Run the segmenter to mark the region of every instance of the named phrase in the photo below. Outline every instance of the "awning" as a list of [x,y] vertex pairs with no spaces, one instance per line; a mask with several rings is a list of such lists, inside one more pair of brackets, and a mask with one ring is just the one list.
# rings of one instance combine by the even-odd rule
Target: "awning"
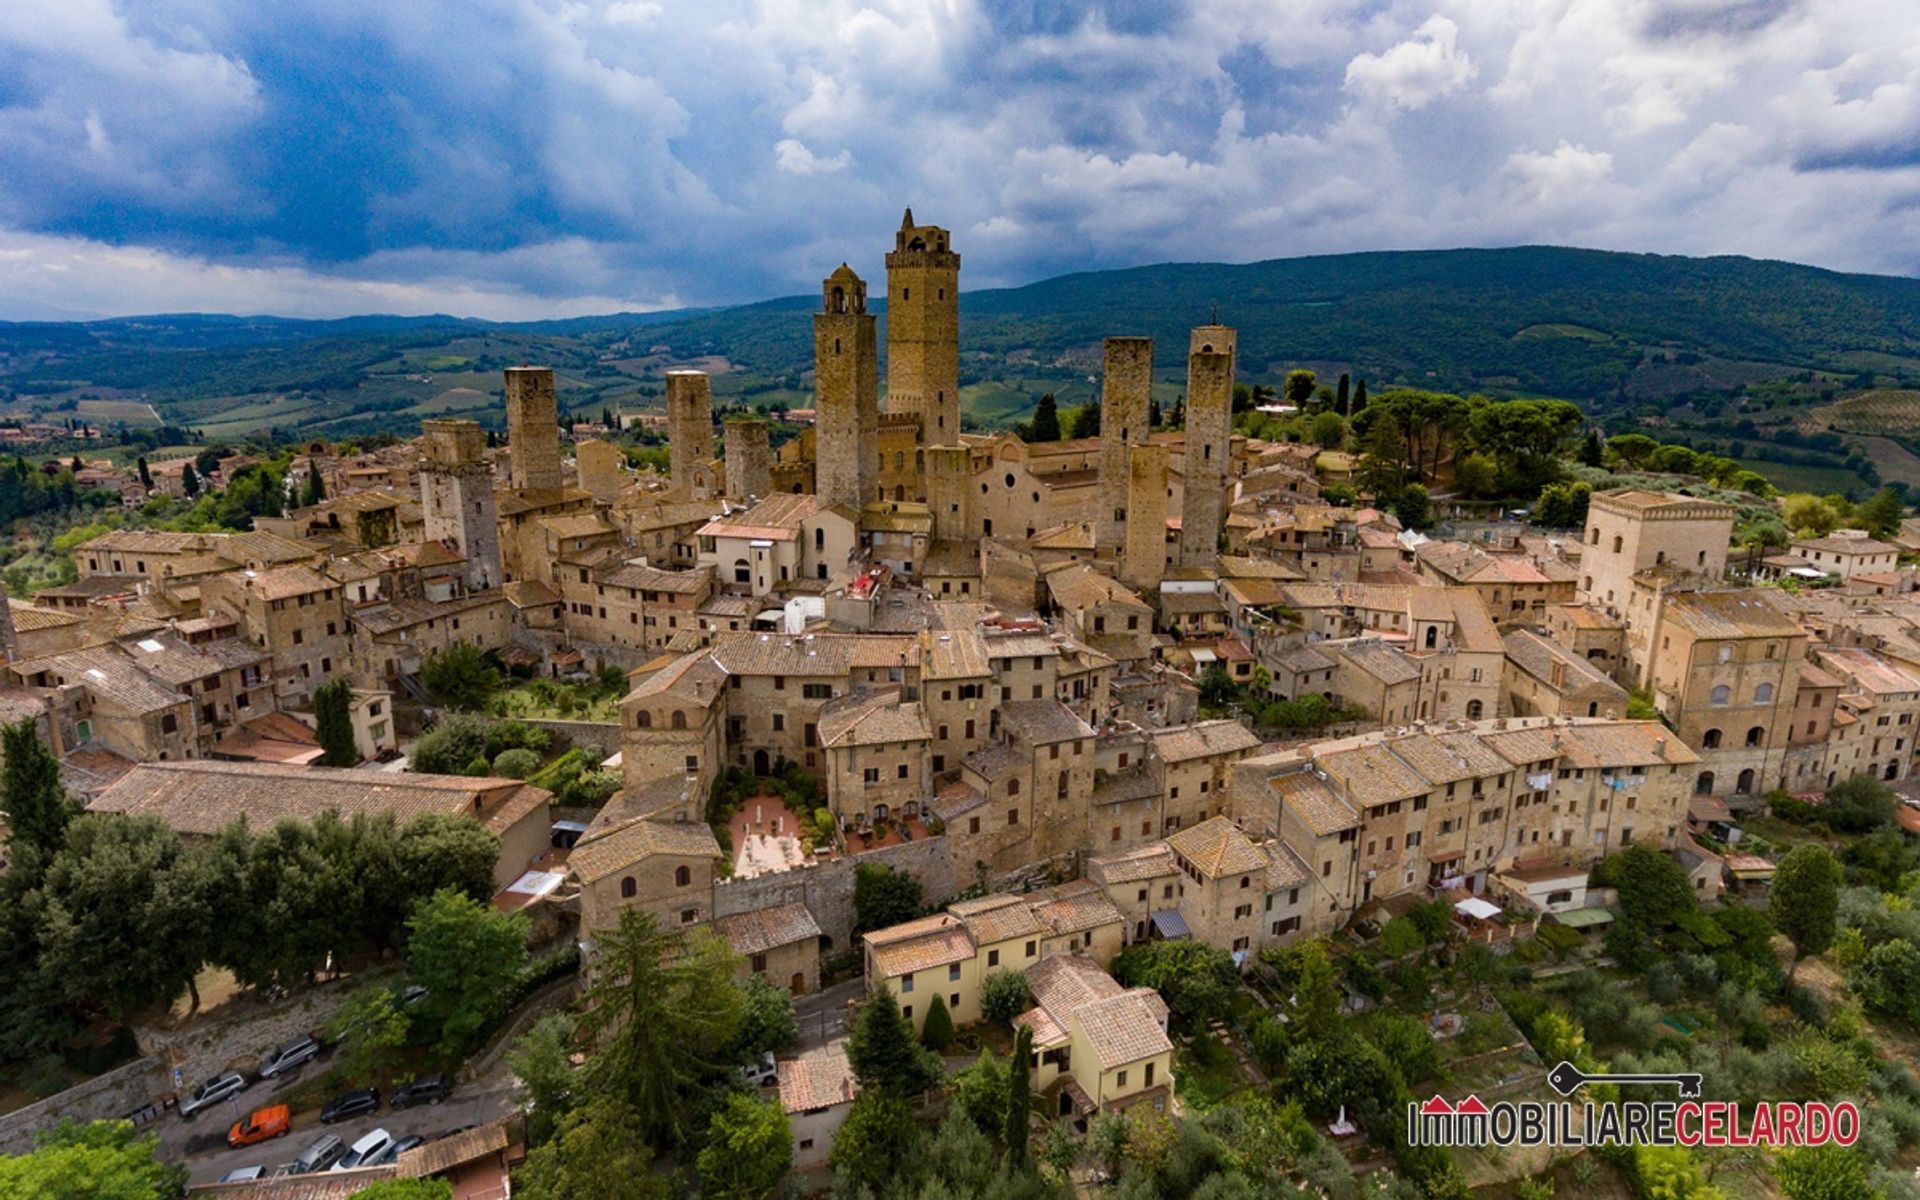
[[1456,903],[1455,911],[1475,919],[1485,920],[1497,917],[1502,911],[1500,907],[1478,897],[1469,897]]
[[1614,916],[1611,912],[1603,908],[1587,907],[1552,914],[1554,920],[1571,928],[1586,929],[1612,923]]
[[1151,918],[1158,936],[1168,940],[1191,937],[1190,928],[1178,910],[1162,910],[1153,913]]
[[1464,857],[1464,850],[1455,850],[1439,853],[1430,853],[1427,857],[1429,862],[1437,865],[1451,863]]

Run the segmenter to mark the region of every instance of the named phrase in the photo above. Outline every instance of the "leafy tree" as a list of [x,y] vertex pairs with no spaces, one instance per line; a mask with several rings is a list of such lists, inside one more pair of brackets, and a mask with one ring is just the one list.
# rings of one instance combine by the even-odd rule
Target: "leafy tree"
[[1462,456],[1455,464],[1455,481],[1458,489],[1470,497],[1482,498],[1494,496],[1499,490],[1499,465],[1492,456],[1479,452],[1472,452]]
[[1343,371],[1339,376],[1336,389],[1335,408],[1343,416],[1351,415],[1350,375]]
[[1647,463],[1660,446],[1658,440],[1643,434],[1629,433],[1615,436],[1607,440],[1606,449],[1619,462],[1629,467],[1638,467]]
[[885,1090],[865,1091],[854,1102],[841,1129],[835,1136],[829,1159],[837,1180],[843,1180],[852,1188],[878,1189],[902,1164],[913,1162],[917,1131],[911,1110],[904,1099]]
[[38,969],[59,982],[70,1003],[83,1009],[103,1009],[118,1020],[171,1000],[187,987],[207,956],[211,935],[204,903],[211,884],[168,826],[156,818],[134,818],[116,814],[87,814],[68,827],[65,843],[49,862],[41,886]]
[[1558,456],[1578,428],[1583,416],[1577,406],[1562,400],[1519,399],[1496,403],[1484,403],[1472,408],[1467,424],[1466,439],[1476,449],[1491,455],[1501,464],[1504,484],[1514,491],[1526,495],[1555,480],[1561,472]]
[[412,976],[430,990],[417,1009],[427,1024],[437,1031],[442,1052],[450,1056],[470,1050],[501,1010],[527,958],[528,918],[523,914],[502,913],[450,887],[437,892],[417,906],[408,921],[407,959]]
[[1899,493],[1889,486],[1881,489],[1857,511],[1856,517],[1861,527],[1877,536],[1886,536],[1896,531],[1905,514],[1905,506]]
[[740,1061],[751,1061],[768,1052],[778,1052],[793,1046],[798,1041],[798,1027],[791,996],[786,990],[775,987],[760,975],[754,974],[736,985],[742,996],[741,1020],[733,1046],[733,1056]]
[[1568,481],[1548,485],[1540,491],[1534,510],[1534,518],[1537,523],[1553,528],[1578,529],[1585,526],[1592,490],[1591,485],[1583,481]]
[[596,934],[597,951],[582,1000],[581,1031],[599,1050],[584,1067],[583,1082],[597,1104],[610,1097],[633,1111],[651,1144],[666,1147],[683,1143],[691,1131],[686,1096],[702,1082],[725,1069],[724,1053],[736,1037],[742,1018],[741,992],[732,985],[736,957],[717,935],[705,930],[686,936],[662,932],[651,915],[623,909],[618,925]]
[[1000,969],[988,973],[982,980],[981,1003],[983,1019],[1002,1024],[1009,1023],[1021,1013],[1032,1007],[1033,999],[1030,982],[1024,973],[1008,969]]
[[1651,929],[1659,930],[1671,926],[1696,908],[1697,903],[1685,870],[1674,858],[1644,846],[1630,846],[1620,857],[1619,901],[1626,916]]
[[499,857],[499,836],[466,814],[430,813],[415,817],[400,829],[396,856],[410,897],[430,896],[444,889],[455,889],[476,900],[487,900],[495,890],[494,873]]
[[1870,1182],[1868,1159],[1858,1149],[1829,1144],[1789,1151],[1774,1157],[1774,1171],[1786,1200],[1883,1200],[1885,1192]]
[[1314,371],[1306,369],[1293,369],[1288,372],[1282,385],[1281,394],[1285,402],[1299,408],[1304,408],[1313,399],[1317,385],[1317,376]]
[[1866,833],[1891,825],[1898,802],[1898,795],[1870,775],[1858,775],[1842,781],[1826,791],[1821,812],[1823,821],[1835,831],[1845,833]]
[[471,643],[455,641],[444,650],[427,655],[420,668],[419,677],[435,703],[458,711],[471,712],[484,710],[503,684],[502,674],[492,654]]
[[556,1132],[560,1119],[573,1108],[576,1097],[575,1071],[570,1060],[577,1024],[571,1015],[563,1012],[546,1015],[515,1041],[507,1057],[508,1068],[519,1085],[516,1098],[528,1114],[530,1143],[537,1146],[549,1140]]
[[397,1179],[382,1180],[359,1189],[351,1194],[350,1200],[453,1200],[452,1184],[448,1180],[435,1178],[419,1178]]
[[1157,398],[1150,397],[1148,418],[1150,430],[1160,428],[1163,419],[1162,414]]
[[1101,410],[1098,402],[1077,407],[1073,412],[1068,437],[1075,439],[1098,437],[1101,431]]
[[344,1040],[333,1067],[347,1078],[359,1082],[383,1081],[396,1053],[406,1044],[410,1025],[409,1013],[399,1005],[394,990],[388,987],[368,986],[357,991],[331,1022],[330,1029],[334,1037]]
[[1237,686],[1225,668],[1216,663],[1207,667],[1201,674],[1198,684],[1201,703],[1210,708],[1221,708],[1231,703],[1237,692]]
[[148,491],[153,489],[153,481],[147,459],[143,456],[139,456],[136,464],[137,474],[142,487]]
[[1190,1029],[1204,1028],[1209,1021],[1227,1016],[1232,996],[1239,986],[1238,973],[1228,952],[1192,939],[1138,943],[1126,948],[1115,959],[1111,970],[1116,980],[1128,986],[1152,987],[1167,1002],[1172,1018]]
[[1461,396],[1410,389],[1397,389],[1380,395],[1356,420],[1356,424],[1368,424],[1365,433],[1370,433],[1374,423],[1390,417],[1401,438],[1401,457],[1416,482],[1431,481],[1439,467],[1460,444],[1468,431],[1472,408]]
[[1372,494],[1379,502],[1389,504],[1400,495],[1407,483],[1409,474],[1403,432],[1396,417],[1390,412],[1375,412],[1362,441],[1362,454],[1355,480],[1362,490]]
[[1790,983],[1802,957],[1823,953],[1831,943],[1835,932],[1839,890],[1844,877],[1841,867],[1826,848],[1813,842],[1794,847],[1779,863],[1768,898],[1768,914],[1774,925],[1794,943],[1796,954],[1788,974]]
[[334,767],[353,767],[361,761],[350,716],[352,689],[345,677],[337,677],[320,685],[314,692],[314,702],[317,721],[317,738],[323,750],[319,765]]
[[1316,414],[1312,419],[1309,428],[1309,438],[1316,445],[1326,449],[1337,449],[1344,443],[1346,431],[1346,423],[1338,414],[1329,411]]
[[435,774],[456,774],[477,757],[491,759],[499,750],[488,753],[491,723],[479,717],[462,713],[453,713],[444,717],[424,733],[415,744],[410,759],[411,769],[420,773]]
[[512,748],[501,752],[493,760],[491,768],[493,774],[504,778],[524,780],[537,772],[541,766],[539,754],[525,748]]
[[1920,1023],[1920,947],[1903,938],[1893,938],[1873,946],[1850,974],[1850,984],[1866,1008],[1915,1023]]
[[676,1193],[670,1179],[653,1173],[654,1156],[644,1118],[618,1096],[613,1096],[573,1109],[560,1119],[555,1138],[533,1149],[513,1178],[515,1194],[523,1200],[667,1200]]
[[1439,1051],[1424,1023],[1411,1017],[1388,1013],[1375,1019],[1369,1031],[1373,1042],[1407,1081],[1418,1082],[1436,1077],[1440,1067]]
[[953,1041],[954,1028],[944,997],[937,993],[933,997],[922,1025],[921,1043],[936,1054],[944,1054]]
[[183,1165],[160,1163],[156,1134],[137,1135],[128,1121],[98,1121],[83,1125],[68,1120],[42,1132],[32,1153],[0,1158],[0,1196],[24,1200],[166,1200],[184,1191],[188,1172]]
[[1607,439],[1597,426],[1589,429],[1581,447],[1580,458],[1583,465],[1590,467],[1599,467],[1603,465]]
[[192,498],[198,495],[200,491],[200,482],[197,474],[191,463],[182,465],[181,477],[183,494],[188,498]]
[[787,1116],[779,1103],[734,1091],[709,1120],[706,1145],[698,1153],[697,1164],[703,1195],[722,1200],[747,1200],[765,1195],[792,1165],[792,1140]]
[[916,1042],[912,1025],[899,1006],[891,987],[884,983],[861,1010],[847,1045],[848,1062],[863,1089],[889,1091],[902,1096],[916,1096],[938,1082],[943,1069],[937,1057]]
[[1782,500],[1781,513],[1786,526],[1797,535],[1824,536],[1839,526],[1842,518],[1827,501],[1817,496],[1802,493],[1785,496]]
[[325,499],[325,488],[316,463],[309,459],[308,470],[303,489],[301,503],[302,507],[310,507],[319,503]]
[[1369,403],[1366,381],[1363,377],[1356,380],[1352,402],[1352,413],[1357,413],[1367,408]]
[[920,882],[912,876],[878,864],[861,863],[856,867],[854,893],[855,935],[916,919],[925,911],[925,903]]
[[1428,490],[1422,484],[1412,483],[1406,486],[1392,505],[1393,511],[1405,528],[1416,530],[1426,528],[1432,523]]
[[955,1106],[966,1113],[982,1132],[998,1135],[1004,1126],[1007,1091],[1008,1064],[983,1047],[975,1062],[952,1077],[952,1095]]
[[1033,419],[1029,427],[1030,433],[1024,440],[1031,442],[1056,442],[1061,440],[1061,429],[1055,396],[1050,391],[1040,397],[1036,405]]
[[63,842],[68,825],[79,812],[79,806],[69,799],[60,778],[58,761],[39,734],[37,719],[28,717],[0,728],[0,753],[4,753],[4,767],[0,769],[0,810],[5,814],[10,846],[16,855],[22,847],[31,847],[43,854],[52,854]]
[[1018,1029],[1008,1071],[1008,1085],[1005,1113],[1004,1141],[1010,1168],[1018,1170],[1027,1167],[1031,1121],[1030,1060],[1032,1052],[1032,1031],[1030,1026],[1022,1024]]

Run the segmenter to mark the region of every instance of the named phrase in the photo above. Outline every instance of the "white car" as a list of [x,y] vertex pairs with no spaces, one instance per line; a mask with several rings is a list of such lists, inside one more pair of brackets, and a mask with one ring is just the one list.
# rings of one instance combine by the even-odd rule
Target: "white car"
[[237,1072],[227,1072],[207,1080],[180,1102],[178,1112],[183,1119],[190,1119],[198,1112],[232,1096],[245,1089],[247,1085],[245,1077]]
[[331,1169],[335,1171],[342,1171],[375,1164],[393,1140],[391,1134],[383,1129],[376,1129],[354,1142],[348,1151]]
[[736,1069],[736,1077],[747,1086],[761,1087],[771,1086],[777,1082],[777,1070],[774,1055],[770,1052],[766,1052],[757,1060]]

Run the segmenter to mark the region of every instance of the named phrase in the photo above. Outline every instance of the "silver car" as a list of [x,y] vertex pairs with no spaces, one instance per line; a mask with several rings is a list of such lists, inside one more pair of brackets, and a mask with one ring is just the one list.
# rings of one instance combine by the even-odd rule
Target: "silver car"
[[321,1048],[319,1042],[310,1036],[302,1036],[283,1045],[264,1056],[260,1071],[261,1079],[270,1079],[305,1063],[317,1056]]
[[246,1078],[238,1072],[229,1072],[210,1078],[179,1103],[179,1114],[184,1119],[190,1119],[199,1112],[237,1094],[248,1086]]

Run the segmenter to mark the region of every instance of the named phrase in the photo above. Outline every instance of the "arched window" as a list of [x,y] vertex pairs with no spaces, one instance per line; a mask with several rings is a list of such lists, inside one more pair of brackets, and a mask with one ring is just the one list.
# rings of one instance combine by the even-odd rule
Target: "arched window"
[[1728,645],[1723,645],[1718,648],[1717,655],[1717,661],[1721,663],[1725,663],[1731,660],[1733,653],[1733,648]]
[[1761,726],[1754,726],[1749,729],[1746,736],[1746,747],[1758,747],[1763,744],[1765,736],[1765,729]]
[[1739,795],[1746,795],[1751,794],[1754,788],[1754,781],[1755,773],[1751,768],[1741,771],[1737,779],[1735,792]]
[[1016,778],[1008,780],[1007,793],[1008,796],[1017,796],[1020,791],[1020,780]]
[[1476,699],[1468,702],[1466,709],[1466,715],[1468,719],[1476,720],[1481,718],[1483,713],[1483,701]]
[[1623,537],[1620,535],[1615,535],[1612,541],[1612,549],[1614,553],[1620,553],[1623,548]]
[[1599,707],[1597,702],[1589,702],[1587,716],[1592,717],[1598,716]]
[[746,559],[737,559],[734,568],[735,583],[751,583],[751,570],[750,565]]
[[1754,703],[1764,703],[1772,701],[1774,694],[1774,686],[1769,683],[1760,683],[1754,690],[1753,697]]
[[1596,546],[1600,545],[1601,533],[1597,525],[1589,530],[1589,544]]
[[651,713],[646,710],[642,710],[636,713],[635,720],[635,727],[641,729],[650,729],[652,726],[652,720]]
[[620,889],[622,898],[633,898],[637,893],[637,885],[635,879],[631,877],[622,878]]
[[814,543],[816,551],[824,550],[824,527],[817,527],[814,532]]
[[1424,640],[1424,644],[1426,648],[1431,649],[1435,648],[1437,644],[1437,626],[1429,626],[1426,630]]
[[671,720],[672,728],[676,730],[684,730],[686,727],[686,720],[685,713],[680,710],[676,710],[672,713]]
[[682,865],[675,868],[674,880],[677,887],[687,887],[691,882],[691,871],[688,866]]
[[1700,773],[1697,779],[1695,789],[1696,793],[1704,795],[1712,792],[1714,784],[1714,773],[1709,771]]
[[1710,704],[1717,706],[1722,706],[1728,703],[1730,696],[1730,689],[1725,685],[1717,685],[1710,690]]
[[1702,747],[1708,749],[1720,748],[1722,741],[1722,731],[1717,728],[1706,730],[1702,738]]

